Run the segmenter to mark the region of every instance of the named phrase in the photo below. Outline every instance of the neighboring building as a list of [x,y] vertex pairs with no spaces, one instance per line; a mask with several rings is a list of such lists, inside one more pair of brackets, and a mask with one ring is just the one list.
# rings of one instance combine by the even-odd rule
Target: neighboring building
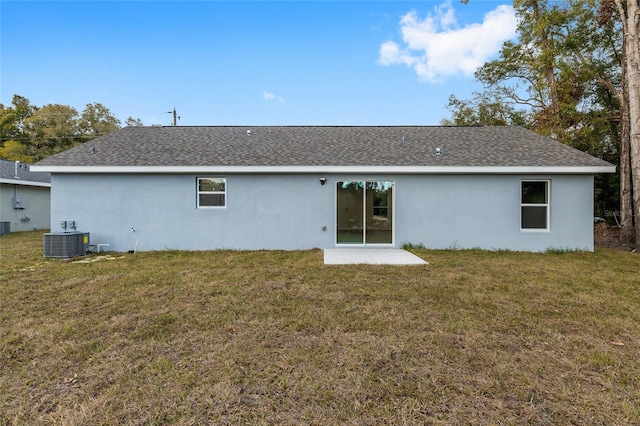
[[34,169],[52,173],[52,231],[60,221],[75,221],[78,231],[90,232],[92,244],[106,243],[115,251],[179,249],[189,250],[230,249],[302,249],[350,246],[399,247],[406,243],[437,249],[470,248],[540,251],[550,248],[593,250],[593,174],[614,172],[616,166],[520,127],[354,126],[217,126],[213,127],[128,127],[38,162]]
[[6,233],[7,228],[12,232],[50,228],[50,174],[31,171],[29,164],[4,160],[0,160],[0,218],[2,233]]

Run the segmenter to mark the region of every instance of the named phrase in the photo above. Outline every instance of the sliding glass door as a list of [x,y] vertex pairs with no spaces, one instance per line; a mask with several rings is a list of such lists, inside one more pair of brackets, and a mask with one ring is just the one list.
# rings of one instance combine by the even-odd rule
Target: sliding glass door
[[337,183],[337,202],[336,227],[337,231],[336,240],[337,244],[393,244],[393,181],[343,181]]
[[393,182],[389,181],[368,181],[366,185],[365,203],[366,207],[365,230],[365,243],[370,244],[393,244],[392,225],[392,206]]

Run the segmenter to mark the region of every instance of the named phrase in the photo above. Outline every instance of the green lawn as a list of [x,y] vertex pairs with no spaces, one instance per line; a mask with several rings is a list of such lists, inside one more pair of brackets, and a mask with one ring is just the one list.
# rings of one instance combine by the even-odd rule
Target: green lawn
[[640,417],[640,255],[606,249],[590,253],[531,254],[506,252],[414,250],[429,266],[324,266],[320,250],[296,252],[266,251],[159,252],[86,257],[89,263],[42,258],[42,232],[9,234],[0,238],[0,424],[85,425],[92,424],[349,424],[354,425],[395,424],[637,424]]

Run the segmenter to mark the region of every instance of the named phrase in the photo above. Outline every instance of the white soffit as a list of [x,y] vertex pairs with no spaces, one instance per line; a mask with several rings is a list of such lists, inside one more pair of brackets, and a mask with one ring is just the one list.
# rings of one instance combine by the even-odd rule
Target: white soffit
[[0,183],[5,184],[11,184],[27,186],[44,187],[51,187],[51,184],[46,182],[40,182],[18,179],[10,179],[0,178]]

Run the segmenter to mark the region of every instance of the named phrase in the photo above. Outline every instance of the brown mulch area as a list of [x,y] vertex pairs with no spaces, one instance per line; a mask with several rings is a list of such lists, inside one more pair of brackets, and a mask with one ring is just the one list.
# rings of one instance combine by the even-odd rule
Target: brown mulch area
[[633,244],[622,242],[620,238],[620,228],[616,226],[612,226],[605,223],[599,223],[594,226],[594,244],[598,247],[611,248],[619,250],[630,251],[634,250]]

